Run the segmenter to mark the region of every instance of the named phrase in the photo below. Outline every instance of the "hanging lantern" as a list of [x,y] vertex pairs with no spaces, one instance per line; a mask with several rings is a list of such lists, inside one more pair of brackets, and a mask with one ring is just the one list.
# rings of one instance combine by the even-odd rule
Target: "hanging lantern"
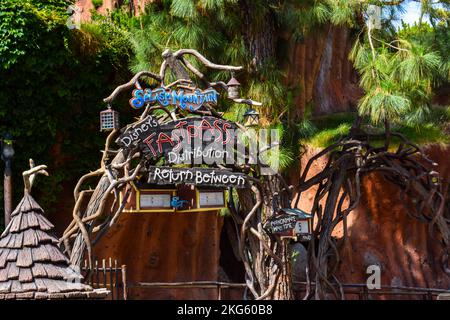
[[240,96],[240,91],[239,93],[240,85],[240,84],[233,76],[227,84],[228,88],[228,98],[233,99],[238,99]]
[[100,112],[100,131],[110,131],[115,129],[119,129],[119,113],[111,108],[112,107],[108,105],[108,109],[105,110]]
[[259,114],[256,110],[252,109],[248,109],[244,114],[244,125],[247,127],[258,126],[259,124]]
[[429,175],[431,179],[431,183],[435,186],[438,186],[439,184],[439,173],[433,170],[434,171],[429,172]]

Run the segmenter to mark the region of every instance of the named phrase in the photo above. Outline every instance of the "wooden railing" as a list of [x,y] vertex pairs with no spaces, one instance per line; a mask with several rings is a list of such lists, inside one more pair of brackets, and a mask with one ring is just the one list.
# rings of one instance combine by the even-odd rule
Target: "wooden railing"
[[[385,296],[387,300],[391,297],[402,299],[418,298],[424,300],[431,300],[436,299],[439,294],[450,294],[450,290],[431,288],[427,288],[400,286],[383,286],[379,289],[368,289],[367,284],[342,284],[343,290],[346,298],[355,298],[359,300],[367,300],[372,299],[376,296]],[[137,288],[160,289],[178,289],[182,288],[189,289],[208,289],[216,290],[218,300],[222,300],[222,294],[224,289],[242,289],[242,293],[246,286],[244,283],[233,283],[210,281],[194,281],[192,282],[156,282],[152,283],[144,282],[139,282],[134,284],[130,284],[129,287]],[[306,291],[306,282],[294,282],[296,298],[301,299]],[[312,283],[312,289],[314,289],[314,283]]]
[[[405,286],[380,286],[380,289],[369,289],[366,284],[341,284],[346,298],[355,298],[356,295],[358,300],[367,300],[372,299],[376,296],[384,296],[388,299],[396,295],[398,299],[409,299],[413,297],[419,298],[423,300],[433,300],[440,294],[450,293],[450,290],[434,288],[411,287]],[[306,282],[294,282],[294,285],[297,287],[295,291],[299,298],[303,298],[299,295],[306,293]],[[312,283],[312,290],[314,290],[314,283]]]
[[131,288],[166,289],[183,289],[181,288],[190,289],[212,289],[216,290],[217,294],[217,300],[222,300],[222,295],[223,289],[232,289],[236,288],[241,289],[245,289],[246,284],[242,283],[234,283],[211,281],[195,281],[191,282],[155,282],[151,283],[145,282],[140,282],[128,285]]
[[[126,265],[119,266],[117,260],[110,259],[95,260],[93,264],[93,268],[89,269],[86,261],[81,271],[85,278],[85,282],[95,288],[106,288],[111,291],[109,298],[112,300],[127,300],[128,292],[128,288],[161,289],[208,289],[215,290],[217,294],[217,300],[221,300],[223,297],[224,290],[238,289],[242,290],[238,296],[243,297],[244,291],[247,286],[243,283],[233,283],[214,281],[166,282],[145,282],[127,283],[127,270]],[[380,289],[369,289],[366,284],[342,284],[342,288],[346,299],[368,300],[377,297],[400,299],[411,299],[434,300],[440,295],[450,296],[450,290],[434,288],[411,287],[405,286],[381,286]],[[306,291],[307,282],[294,282],[294,292],[297,299],[302,299]],[[314,283],[311,283],[311,289],[314,290]]]
[[107,288],[110,292],[109,299],[114,300],[127,300],[127,290],[128,292],[126,274],[126,265],[119,266],[117,260],[110,258],[107,260],[103,258],[100,262],[97,260],[93,261],[93,265],[91,270],[88,266],[87,260],[84,261],[84,265],[81,269],[82,274],[84,277],[84,282],[95,288]]

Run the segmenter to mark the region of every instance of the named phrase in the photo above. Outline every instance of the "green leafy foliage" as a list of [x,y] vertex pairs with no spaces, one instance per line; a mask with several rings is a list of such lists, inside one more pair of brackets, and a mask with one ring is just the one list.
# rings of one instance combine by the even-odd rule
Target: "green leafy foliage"
[[100,8],[103,4],[103,0],[92,0],[92,3],[95,9],[96,9]]
[[[393,130],[404,135],[413,142],[420,145],[431,143],[441,143],[446,144],[450,143],[450,137],[446,131],[446,125],[450,120],[450,107],[445,108],[438,108],[434,109],[424,117],[421,126],[410,125],[406,123],[399,123],[394,126]],[[318,148],[323,148],[328,146],[335,142],[339,137],[348,133],[355,119],[355,113],[338,113],[319,117],[314,117],[309,121],[318,129],[309,136],[302,137],[300,143],[303,145],[307,145]],[[384,129],[380,126],[366,125],[364,129],[372,133],[382,133]],[[397,147],[400,141],[394,138],[390,147],[393,151]],[[385,142],[380,140],[381,141],[373,143],[377,146],[382,146]]]
[[[121,34],[107,26],[87,25],[80,30],[69,30],[66,25],[68,1],[30,1],[2,0],[0,4],[0,31],[2,39],[0,43],[0,133],[9,132],[13,135],[16,154],[13,162],[14,204],[20,199],[23,190],[21,172],[28,168],[28,158],[33,158],[37,164],[48,164],[50,176],[44,179],[37,179],[33,193],[49,214],[56,214],[54,205],[60,197],[65,195],[69,202],[74,182],[83,174],[96,167],[99,160],[99,151],[104,141],[104,136],[98,132],[98,112],[105,108],[101,100],[112,91],[116,83],[125,82],[130,77],[126,67],[129,60],[129,46]],[[0,189],[1,199],[4,190]]]

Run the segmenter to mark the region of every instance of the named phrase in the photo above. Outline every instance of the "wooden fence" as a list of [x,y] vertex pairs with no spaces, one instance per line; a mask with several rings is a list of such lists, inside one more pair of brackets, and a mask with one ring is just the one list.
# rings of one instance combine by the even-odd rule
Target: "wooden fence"
[[[380,289],[369,289],[366,284],[342,284],[342,288],[346,299],[369,300],[382,297],[386,299],[409,300],[409,299],[424,300],[435,300],[439,295],[443,294],[450,293],[450,290],[434,288],[411,287],[405,286],[380,286]],[[294,282],[296,297],[298,299],[302,299],[306,291],[306,282]],[[312,290],[314,290],[314,283],[312,283]]]
[[[367,284],[342,284],[342,288],[346,299],[367,300],[383,297],[387,299],[409,299],[434,300],[440,296],[444,296],[450,294],[450,290],[431,288],[410,287],[402,286],[383,286],[379,289],[368,289]],[[193,282],[176,282],[172,283],[160,282],[150,283],[144,282],[140,282],[130,285],[135,288],[160,289],[190,289],[197,288],[215,290],[217,294],[217,300],[221,300],[225,290],[238,289],[241,291],[241,300],[246,286],[244,283],[232,283],[209,281],[195,281]],[[302,299],[306,291],[306,282],[294,282],[294,292],[297,299]],[[311,287],[314,291],[314,282]]]
[[[114,300],[127,300],[128,292],[128,288],[161,289],[210,289],[216,292],[217,300],[221,300],[225,295],[225,299],[230,299],[229,290],[239,290],[233,296],[242,300],[246,286],[244,283],[233,283],[213,281],[171,282],[147,282],[127,283],[126,265],[119,266],[118,261],[111,258],[107,260],[103,258],[101,261],[95,260],[93,263],[93,268],[89,269],[86,259],[81,270],[86,282],[94,288],[107,288],[110,292],[109,299]],[[364,284],[342,284],[342,288],[346,299],[367,300],[379,298],[392,299],[410,299],[433,300],[439,297],[443,297],[450,296],[450,290],[431,288],[412,287],[402,286],[383,286],[379,289],[370,289]],[[302,299],[306,291],[306,282],[294,282],[294,292],[297,299]],[[312,289],[314,291],[314,283],[311,283]]]
[[93,261],[92,269],[89,268],[87,260],[84,261],[84,265],[81,270],[85,283],[88,284],[94,288],[105,288],[111,291],[107,298],[111,300],[127,300],[127,289],[126,265],[119,266],[117,260],[110,258],[107,260],[103,258],[100,262],[97,260]]

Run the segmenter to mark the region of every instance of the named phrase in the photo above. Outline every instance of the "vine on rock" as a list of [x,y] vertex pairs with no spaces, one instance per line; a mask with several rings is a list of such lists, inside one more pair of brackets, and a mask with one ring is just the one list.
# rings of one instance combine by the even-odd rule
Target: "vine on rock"
[[[450,276],[450,269],[448,263],[450,248],[450,218],[444,210],[446,201],[439,178],[439,174],[435,171],[437,164],[429,159],[419,147],[411,142],[399,133],[391,132],[379,135],[366,133],[361,128],[361,119],[357,119],[348,135],[318,153],[308,161],[302,173],[298,187],[298,195],[294,202],[296,207],[300,201],[301,194],[313,186],[318,185],[313,202],[312,213],[316,221],[311,242],[308,251],[308,261],[307,291],[304,298],[323,299],[327,297],[327,293],[331,291],[336,298],[344,298],[343,288],[335,275],[340,259],[339,253],[347,235],[347,216],[359,204],[361,197],[361,181],[363,176],[371,172],[380,172],[386,179],[400,188],[402,198],[416,199],[415,206],[406,208],[411,217],[427,222],[430,234],[437,230],[443,247],[442,262],[442,267],[445,273]],[[326,165],[321,172],[307,179],[312,164],[320,158],[327,158]],[[344,239],[339,243],[331,236],[337,225],[342,222],[344,231]],[[397,137],[401,142],[395,151],[390,151],[390,137]],[[383,147],[374,147],[373,141],[382,138],[385,142]],[[348,206],[344,208],[345,200],[348,200]],[[407,201],[401,201],[406,205]]]

